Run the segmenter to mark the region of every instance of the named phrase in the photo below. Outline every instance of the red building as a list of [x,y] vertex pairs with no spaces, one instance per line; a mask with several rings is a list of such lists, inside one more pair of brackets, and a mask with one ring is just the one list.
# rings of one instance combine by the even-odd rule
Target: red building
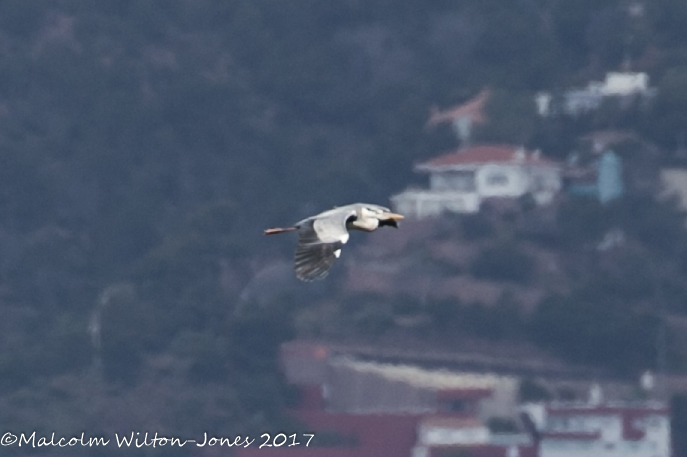
[[[297,446],[259,449],[257,445],[236,450],[237,457],[439,457],[447,451],[468,450],[473,457],[535,457],[535,447],[527,435],[515,434],[498,442],[478,417],[498,386],[496,377],[424,369],[416,367],[359,361],[334,353],[325,346],[295,343],[284,345],[282,352],[282,366],[288,380],[301,388],[301,403],[291,414],[311,429],[299,433],[312,433],[316,436],[307,448],[304,443]],[[337,447],[317,445],[318,437],[336,437]]]

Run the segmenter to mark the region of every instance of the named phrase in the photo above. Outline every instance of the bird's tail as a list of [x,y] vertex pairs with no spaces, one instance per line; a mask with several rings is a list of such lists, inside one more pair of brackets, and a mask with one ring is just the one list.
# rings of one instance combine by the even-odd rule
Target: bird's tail
[[266,229],[264,232],[265,235],[268,235],[281,233],[294,231],[298,230],[298,227],[290,227],[286,228],[274,228]]

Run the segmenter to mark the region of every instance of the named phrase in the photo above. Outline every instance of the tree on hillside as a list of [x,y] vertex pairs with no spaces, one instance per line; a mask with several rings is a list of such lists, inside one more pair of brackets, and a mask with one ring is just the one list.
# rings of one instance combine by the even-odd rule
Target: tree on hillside
[[486,114],[487,122],[483,125],[476,128],[475,136],[478,141],[497,143],[506,143],[520,145],[525,145],[529,143],[535,130],[537,118],[533,93],[525,92],[517,92],[501,90],[494,90],[487,101],[486,108]]

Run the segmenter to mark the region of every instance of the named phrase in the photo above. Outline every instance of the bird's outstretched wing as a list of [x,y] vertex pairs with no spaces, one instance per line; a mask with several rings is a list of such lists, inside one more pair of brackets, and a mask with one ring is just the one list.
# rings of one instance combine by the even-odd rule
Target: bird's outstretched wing
[[298,227],[299,241],[295,254],[295,271],[298,278],[304,281],[312,281],[322,279],[327,276],[336,259],[339,257],[341,248],[348,240],[349,234],[346,228],[346,221],[351,217],[355,217],[355,211],[342,210],[337,208],[305,221]]

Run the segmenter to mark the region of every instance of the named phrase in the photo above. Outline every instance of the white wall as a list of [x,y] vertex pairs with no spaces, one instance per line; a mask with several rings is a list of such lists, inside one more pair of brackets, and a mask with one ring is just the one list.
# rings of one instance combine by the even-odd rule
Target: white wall
[[544,419],[545,423],[544,429],[553,432],[600,432],[601,436],[598,440],[581,440],[544,438],[540,444],[540,457],[670,457],[671,450],[670,443],[670,418],[657,414],[637,419],[633,425],[636,429],[645,431],[645,435],[641,440],[635,441],[625,440],[623,436],[623,421],[621,413],[610,415],[606,414],[592,415],[587,414],[578,415],[550,416]]
[[557,167],[535,166],[525,163],[512,162],[510,163],[491,163],[478,166],[472,165],[457,169],[431,173],[430,178],[430,189],[426,190],[409,189],[391,197],[392,206],[395,211],[410,217],[419,219],[437,216],[445,212],[466,213],[478,212],[483,198],[496,197],[516,198],[531,192],[538,204],[549,204],[561,188],[561,178]]
[[648,88],[649,79],[647,73],[626,73],[610,72],[607,73],[603,89],[602,88],[604,95],[629,95],[635,93],[645,92]]
[[669,453],[662,452],[657,446],[650,442],[642,441],[632,441],[612,442],[600,441],[558,440],[543,440],[540,444],[540,457],[670,457]]
[[488,164],[477,170],[476,175],[477,192],[483,197],[517,197],[526,193],[528,189],[528,180],[526,175],[522,166],[516,165]]
[[617,441],[622,439],[622,418],[618,415],[601,415],[595,416],[583,415],[575,416],[570,414],[565,416],[559,416],[549,417],[547,421],[547,430],[557,432],[601,432],[601,439],[607,441]]
[[467,445],[478,444],[486,444],[489,440],[489,429],[484,426],[476,426],[460,428],[454,427],[428,426],[420,426],[418,432],[419,442],[425,445],[432,446]]
[[408,217],[419,219],[438,216],[446,211],[460,213],[474,213],[479,211],[481,200],[477,193],[444,192],[437,192],[425,190],[407,190],[399,194],[395,195],[390,198],[393,210]]
[[476,191],[475,175],[474,171],[464,171],[452,172],[437,173],[432,173],[430,176],[430,189],[434,191],[449,191],[472,192]]

